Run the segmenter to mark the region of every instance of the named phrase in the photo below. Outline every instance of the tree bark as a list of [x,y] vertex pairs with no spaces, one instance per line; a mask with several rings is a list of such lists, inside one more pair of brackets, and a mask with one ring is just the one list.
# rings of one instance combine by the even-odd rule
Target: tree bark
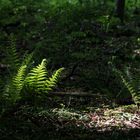
[[123,24],[124,21],[124,17],[125,7],[125,0],[117,0],[116,3],[116,13],[119,18]]

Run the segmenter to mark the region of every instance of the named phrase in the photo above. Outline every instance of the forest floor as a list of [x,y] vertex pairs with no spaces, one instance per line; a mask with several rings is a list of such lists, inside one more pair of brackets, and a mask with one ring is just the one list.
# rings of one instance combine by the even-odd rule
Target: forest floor
[[[42,140],[46,139],[53,140],[88,140],[92,139],[96,140],[107,140],[105,139],[114,140],[140,140],[140,112],[136,105],[118,106],[109,106],[110,102],[104,104],[103,101],[97,101],[97,99],[91,102],[91,101],[86,102],[81,98],[78,97],[78,99],[72,98],[67,100],[66,98],[58,97],[53,98],[49,97],[47,105],[51,101],[52,105],[45,109],[41,107],[35,108],[28,105],[23,106],[16,112],[10,118],[10,116],[1,121],[1,124],[5,124],[0,127],[0,136],[1,140],[9,139],[20,140],[26,140],[30,139],[35,140]],[[65,100],[67,102],[61,102]],[[82,104],[83,101],[83,106]]]
[[[139,140],[140,138],[140,111],[138,111],[137,106],[133,105],[130,105],[118,107],[113,108],[108,106],[101,107],[93,106],[92,107],[86,106],[78,108],[69,108],[65,107],[62,103],[61,107],[62,106],[61,108],[55,108],[50,111],[53,113],[49,120],[53,125],[53,126],[60,135],[60,139],[76,139],[74,140],[81,139],[130,139]],[[53,119],[52,115],[53,116],[55,116]]]

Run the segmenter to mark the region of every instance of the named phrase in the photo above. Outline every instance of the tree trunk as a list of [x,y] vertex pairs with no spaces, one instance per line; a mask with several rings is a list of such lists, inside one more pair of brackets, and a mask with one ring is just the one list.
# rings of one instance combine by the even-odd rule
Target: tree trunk
[[116,13],[119,18],[123,24],[124,21],[124,14],[125,4],[125,0],[117,0],[116,5]]

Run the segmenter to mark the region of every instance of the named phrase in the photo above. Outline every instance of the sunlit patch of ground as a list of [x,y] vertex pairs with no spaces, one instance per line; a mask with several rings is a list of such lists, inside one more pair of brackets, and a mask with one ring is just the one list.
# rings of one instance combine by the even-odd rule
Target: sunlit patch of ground
[[111,130],[112,128],[121,129],[140,129],[140,112],[135,105],[130,105],[132,106],[127,106],[115,108],[116,109],[100,108],[96,109],[88,108],[87,110],[83,111],[76,111],[65,108],[58,109],[58,108],[52,110],[52,111],[57,117],[57,118],[61,125],[61,128],[71,124],[71,123],[78,127],[82,127],[88,129],[96,129],[99,131]]

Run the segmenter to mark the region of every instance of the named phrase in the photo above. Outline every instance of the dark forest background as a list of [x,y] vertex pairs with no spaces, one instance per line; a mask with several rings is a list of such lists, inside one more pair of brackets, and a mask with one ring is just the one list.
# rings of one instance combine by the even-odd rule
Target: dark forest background
[[[89,139],[94,137],[97,139],[105,139],[110,138],[114,139],[126,137],[130,139],[139,137],[139,125],[140,85],[140,1],[136,0],[58,0],[0,0],[0,123],[0,135],[1,139],[15,139],[20,140],[35,139],[35,140],[48,138],[53,139],[66,139],[70,138],[75,139]],[[131,129],[129,135],[122,131],[122,123],[112,128],[110,132],[107,128],[108,135],[102,131],[98,131],[100,127],[104,129],[103,125],[90,128],[86,127],[86,123],[96,114],[99,118],[101,112],[105,112],[107,109],[111,109],[110,114],[115,110],[120,111],[120,107],[122,110],[118,113],[121,117],[123,110],[128,119],[131,119],[131,128],[134,123],[132,117],[137,116],[136,121],[138,125],[135,130]],[[109,116],[105,122],[111,119]],[[88,116],[91,112],[93,116]],[[53,133],[57,134],[53,138]]]

